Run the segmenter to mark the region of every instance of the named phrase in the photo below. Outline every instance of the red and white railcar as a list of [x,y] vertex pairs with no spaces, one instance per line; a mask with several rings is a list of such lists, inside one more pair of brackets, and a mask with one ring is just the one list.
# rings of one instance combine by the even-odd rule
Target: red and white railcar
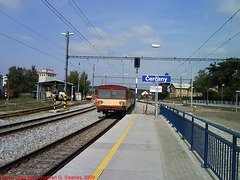
[[115,85],[101,85],[103,86],[99,86],[97,92],[98,96],[97,103],[97,110],[98,112],[102,112],[103,114],[107,114],[110,112],[119,112],[126,113],[126,112],[129,108],[135,104],[134,91],[123,86]]

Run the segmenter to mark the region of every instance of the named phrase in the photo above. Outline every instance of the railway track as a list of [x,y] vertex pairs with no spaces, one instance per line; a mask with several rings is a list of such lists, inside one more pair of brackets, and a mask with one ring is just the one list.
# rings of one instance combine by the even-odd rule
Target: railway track
[[47,117],[43,117],[32,119],[31,120],[14,123],[0,126],[0,136],[6,135],[12,133],[31,128],[53,122],[57,121],[74,116],[87,112],[91,111],[95,109],[95,106],[92,106],[84,108],[70,111],[67,111],[63,113],[59,114],[55,114]]
[[86,127],[63,138],[54,142],[35,151],[15,160],[4,165],[0,167],[0,174],[2,179],[16,178],[27,179],[41,179],[49,177],[53,174],[77,155],[85,149],[108,130],[118,122],[118,119],[110,119],[106,117]]
[[[15,111],[13,112],[9,112],[2,114],[0,114],[0,119],[3,119],[13,117],[25,115],[39,112],[43,111],[47,111],[53,109],[53,106],[48,106],[46,107],[37,108],[22,110]],[[63,105],[64,104],[60,103],[56,105],[56,109],[57,108],[63,107]]]

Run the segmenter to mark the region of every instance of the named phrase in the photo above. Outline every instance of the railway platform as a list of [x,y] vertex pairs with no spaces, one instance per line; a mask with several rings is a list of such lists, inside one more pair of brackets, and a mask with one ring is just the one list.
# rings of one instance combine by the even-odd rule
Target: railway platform
[[52,176],[64,179],[98,179],[105,180],[112,179],[116,180],[131,179],[155,179],[159,180],[176,179],[215,179],[214,175],[207,169],[201,167],[201,163],[197,156],[192,153],[187,145],[170,125],[166,121],[161,115],[156,121],[154,115],[148,115],[144,114],[140,111],[135,111],[131,114],[127,114],[122,120],[99,139]]

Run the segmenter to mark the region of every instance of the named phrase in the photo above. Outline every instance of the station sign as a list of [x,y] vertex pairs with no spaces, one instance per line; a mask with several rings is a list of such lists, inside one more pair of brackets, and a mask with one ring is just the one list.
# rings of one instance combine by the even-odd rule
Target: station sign
[[171,76],[163,76],[149,75],[142,75],[142,82],[151,82],[166,83],[170,83],[171,81]]
[[150,92],[162,92],[162,86],[150,86]]

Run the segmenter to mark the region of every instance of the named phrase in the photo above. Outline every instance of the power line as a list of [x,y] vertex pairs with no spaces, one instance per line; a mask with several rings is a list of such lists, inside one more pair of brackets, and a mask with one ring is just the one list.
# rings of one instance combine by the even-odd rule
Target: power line
[[[111,55],[114,55],[115,54],[112,50],[107,44],[102,37],[97,31],[96,29],[90,21],[85,14],[81,9],[76,3],[74,0],[72,0],[74,4],[74,5],[72,4],[70,0],[68,0],[69,3],[76,12],[85,23],[86,25],[91,27],[92,29],[92,30],[100,42],[104,43],[103,44]],[[107,60],[110,65],[114,68],[115,68],[115,65],[110,62]],[[116,68],[118,72],[119,70],[119,72],[121,71]],[[76,5],[77,9],[75,7]]]
[[217,34],[231,19],[232,21],[232,19],[240,10],[239,8],[225,23],[212,34],[199,48],[189,57],[191,57],[199,50],[212,38],[216,35],[214,34]]
[[[215,52],[219,49],[230,41],[234,38],[240,34],[240,32],[239,32],[230,38],[217,48],[215,49],[210,53],[205,57],[207,57],[214,53]],[[193,64],[191,68],[189,68],[186,70],[184,71],[186,72],[192,68],[192,67],[196,65],[201,61],[196,62],[195,64]]]
[[[96,52],[102,56],[104,56],[99,50],[80,33],[67,19],[55,8],[46,0],[45,1],[44,3],[44,0],[40,0],[58,17],[65,25],[66,25],[74,32],[76,33],[78,37],[84,41],[92,50]],[[116,68],[113,64],[109,62],[110,65],[118,71],[120,72],[120,70]]]
[[77,36],[85,42],[93,51],[97,52],[97,53],[102,55],[100,51],[90,42],[89,42],[87,38],[78,31],[64,16],[55,8],[46,0],[45,1],[44,3],[44,0],[40,0],[58,17],[58,18],[73,31],[77,34]]
[[1,13],[9,18],[14,21],[23,26],[32,32],[46,40],[52,44],[62,49],[63,49],[63,48],[54,42],[50,40],[34,30],[29,27],[16,19],[10,16],[1,10],[0,11]]
[[9,36],[5,34],[1,33],[0,34],[1,35],[5,37],[21,44],[29,48],[39,52],[50,57],[59,61],[64,62],[64,61],[47,53],[43,51],[29,45],[20,41]]
[[[74,5],[72,4],[70,0],[68,0],[69,3],[76,12],[81,18],[85,23],[87,26],[91,26],[93,30],[93,31],[100,42],[104,43],[103,44],[110,53],[111,54],[113,55],[114,53],[112,50],[107,44],[101,36],[97,31],[90,21],[81,9],[76,3],[74,0],[72,0],[74,4]],[[77,9],[73,6],[75,5],[77,8]]]
[[[198,49],[191,54],[189,58],[190,58],[198,51],[211,39],[227,24],[231,19],[232,21],[232,19],[240,10],[239,8],[226,22],[211,35]],[[178,66],[169,73],[171,73],[176,70],[184,64],[185,64],[186,60],[185,62],[183,62]],[[213,52],[208,55],[205,57],[207,57],[211,54],[213,53]],[[228,41],[221,46],[222,48],[222,46],[228,42]],[[221,48],[220,47],[218,48],[217,49]],[[197,64],[196,62],[195,66]],[[216,51],[215,49],[214,53],[215,51]]]
[[212,54],[223,46],[234,38],[240,34],[240,32],[238,32],[238,33],[234,35],[234,36],[230,38],[217,48],[207,55],[206,57],[210,56]]

